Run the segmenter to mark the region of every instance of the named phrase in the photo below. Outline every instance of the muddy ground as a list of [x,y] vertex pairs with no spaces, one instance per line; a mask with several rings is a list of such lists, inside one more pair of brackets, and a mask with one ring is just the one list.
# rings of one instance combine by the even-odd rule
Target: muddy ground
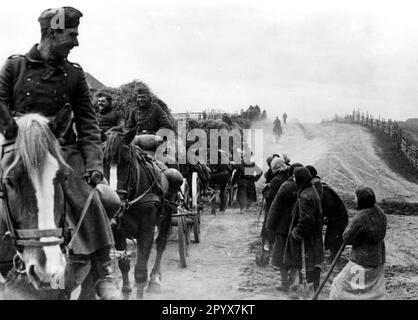
[[[272,135],[272,123],[262,123],[257,126],[264,129],[264,159],[273,152],[287,153],[292,162],[300,162],[306,165],[311,164],[317,168],[318,174],[340,194],[353,215],[354,191],[356,186],[366,184],[374,189],[378,199],[388,214],[388,228],[386,237],[387,259],[385,275],[388,294],[386,299],[418,299],[418,253],[417,249],[418,211],[418,185],[409,182],[390,170],[381,160],[373,145],[375,140],[368,131],[358,126],[332,123],[318,124],[301,124],[294,122],[284,125],[284,134],[277,144]],[[162,293],[158,294],[146,294],[144,299],[172,299],[176,300],[197,299],[290,299],[287,295],[277,291],[275,287],[280,283],[277,272],[271,266],[261,267],[255,263],[255,256],[259,251],[261,222],[257,222],[260,203],[254,205],[246,215],[240,215],[237,209],[229,209],[223,214],[212,216],[207,208],[203,213],[201,225],[202,230],[201,243],[191,243],[187,268],[180,268],[177,239],[174,235],[171,239],[163,259]],[[342,258],[335,269],[319,299],[327,299],[331,280],[345,264],[350,248],[346,248]],[[323,267],[323,276],[329,267],[327,260]],[[262,178],[257,184],[259,190],[264,186]],[[265,168],[266,164],[259,163]]]

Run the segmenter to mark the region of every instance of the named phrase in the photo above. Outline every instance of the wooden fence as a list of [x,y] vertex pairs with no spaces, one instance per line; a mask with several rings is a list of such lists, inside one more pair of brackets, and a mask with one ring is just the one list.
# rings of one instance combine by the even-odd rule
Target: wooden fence
[[204,112],[186,112],[182,113],[172,113],[173,117],[176,119],[186,119],[186,120],[190,119],[203,120],[207,120],[212,119],[210,120],[219,119],[223,118],[221,113],[217,113],[209,112],[208,113]]
[[397,146],[399,152],[402,152],[411,164],[418,168],[418,147],[408,142],[405,138],[402,128],[394,121],[381,118],[376,118],[371,115],[367,113],[360,113],[360,111],[353,111],[353,113],[345,117],[344,120],[352,123],[356,123],[372,129],[373,130],[382,132],[391,137]]
[[211,111],[195,112],[171,113],[175,119],[182,119],[187,120],[191,119],[200,120],[211,120],[222,119],[222,116],[226,114],[226,115],[230,116],[239,115],[238,113],[233,113],[233,114],[225,112],[223,112],[219,110],[209,110]]

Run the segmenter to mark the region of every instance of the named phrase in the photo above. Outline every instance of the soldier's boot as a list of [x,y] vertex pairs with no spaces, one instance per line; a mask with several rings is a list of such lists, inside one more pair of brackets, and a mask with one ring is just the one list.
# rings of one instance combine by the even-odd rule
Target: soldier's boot
[[112,265],[112,262],[110,256],[110,246],[101,249],[95,252],[92,256],[92,268],[94,272],[96,282],[95,286],[97,298],[101,300],[116,300],[121,298],[119,290]]
[[100,279],[96,281],[96,286],[95,284],[97,299],[104,300],[117,300],[121,298],[117,284],[117,282],[114,276],[114,271],[111,265],[106,265],[108,266],[103,266],[103,275]]

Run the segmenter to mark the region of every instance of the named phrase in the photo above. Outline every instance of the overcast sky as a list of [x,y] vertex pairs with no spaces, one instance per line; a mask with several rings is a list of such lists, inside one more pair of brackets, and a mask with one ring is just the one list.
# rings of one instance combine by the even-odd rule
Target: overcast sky
[[29,1],[15,0],[2,3],[0,14],[0,60],[4,61],[10,54],[25,53],[40,38],[37,18],[44,9],[66,5],[74,6],[83,12],[79,33],[80,46],[70,53],[69,60],[80,63],[84,69],[106,85],[115,87],[136,79],[144,80],[175,112],[190,110],[199,111],[205,108],[221,108],[232,112],[257,104],[271,116],[287,112],[290,118],[297,118],[303,122],[317,122],[334,114],[350,112],[356,106],[375,114],[399,120],[418,116],[418,5],[411,1],[300,1],[164,0],[56,1],[47,0]]

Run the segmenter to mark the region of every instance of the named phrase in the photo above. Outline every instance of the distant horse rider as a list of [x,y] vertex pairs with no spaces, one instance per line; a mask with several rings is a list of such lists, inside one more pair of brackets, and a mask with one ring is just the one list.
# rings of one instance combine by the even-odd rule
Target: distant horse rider
[[140,87],[136,90],[137,98],[137,107],[132,109],[128,118],[126,127],[129,130],[137,126],[138,128],[137,134],[147,133],[150,134],[156,134],[157,131],[163,128],[168,129],[173,129],[173,125],[167,115],[165,111],[157,104],[152,102],[152,99],[150,91],[147,87]]
[[273,132],[276,137],[276,139],[281,136],[282,132],[282,129],[280,120],[277,116],[274,122],[274,125]]
[[[68,210],[67,220],[75,224],[79,221],[82,209],[92,188],[101,182],[103,178],[101,143],[97,118],[89,95],[89,91],[84,72],[80,66],[67,60],[70,50],[79,45],[77,38],[79,22],[82,12],[72,7],[44,10],[38,19],[41,29],[41,39],[39,44],[35,44],[25,55],[13,55],[7,59],[0,73],[0,101],[8,105],[10,111],[15,116],[31,113],[39,113],[46,117],[51,118],[58,114],[66,105],[70,105],[73,112],[76,132],[70,127],[60,143],[63,159],[73,169],[62,188],[71,210]],[[77,235],[73,246],[69,253],[69,260],[67,264],[71,274],[77,270],[93,267],[96,294],[103,299],[117,299],[117,287],[114,277],[110,255],[110,249],[114,243],[108,215],[95,194]],[[79,284],[67,281],[77,281],[66,276],[66,290],[73,284],[74,288]],[[56,18],[59,13],[63,15],[61,20],[65,23],[57,23]]]
[[96,95],[97,99],[98,112],[97,113],[101,138],[102,142],[106,141],[106,132],[110,129],[119,125],[123,122],[124,116],[122,112],[117,110],[113,108],[112,103],[112,96],[105,92],[100,92]]
[[286,124],[287,116],[286,112],[284,112],[282,116],[283,120],[283,123]]

